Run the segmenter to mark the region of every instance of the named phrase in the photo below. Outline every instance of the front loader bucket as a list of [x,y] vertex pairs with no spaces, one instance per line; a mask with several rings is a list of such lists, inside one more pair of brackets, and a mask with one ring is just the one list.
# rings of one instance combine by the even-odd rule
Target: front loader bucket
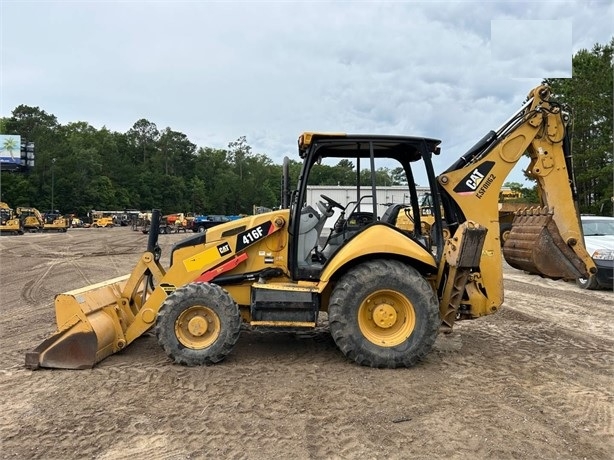
[[118,351],[125,346],[122,324],[127,319],[124,311],[119,308],[123,289],[129,276],[123,276],[84,288],[57,295],[55,299],[56,319],[59,330],[33,350],[26,354],[25,362],[26,368],[35,369],[42,367],[73,369],[81,369],[90,368],[109,355]]
[[509,236],[503,247],[503,254],[506,260],[512,267],[549,278],[558,279],[575,279],[588,276],[587,265],[563,239],[553,218],[553,214],[546,208],[535,208],[520,212],[515,216]]
[[164,279],[165,271],[159,263],[160,252],[157,242],[159,232],[160,210],[152,210],[152,221],[147,250],[141,257],[131,274],[109,280],[83,288],[56,295],[55,302],[57,332],[43,342],[32,351],[26,353],[25,364],[27,368],[36,369],[40,367],[70,369],[81,369],[90,368],[106,357],[121,350],[153,325],[157,313],[150,309],[143,309],[147,295],[154,291],[153,281]]

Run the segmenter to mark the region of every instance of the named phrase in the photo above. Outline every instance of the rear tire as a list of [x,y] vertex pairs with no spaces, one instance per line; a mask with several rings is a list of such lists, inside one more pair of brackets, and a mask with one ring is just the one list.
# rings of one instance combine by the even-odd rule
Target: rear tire
[[388,368],[407,367],[413,366],[428,354],[434,344],[440,325],[439,308],[436,295],[427,282],[417,270],[399,261],[387,260],[376,260],[364,263],[352,269],[340,279],[332,293],[329,308],[329,319],[331,334],[335,342],[344,355],[359,364],[372,367]]
[[589,278],[580,278],[576,279],[576,284],[582,289],[590,290],[594,290],[598,288],[598,282],[595,276],[591,275],[590,274]]
[[237,305],[227,291],[215,284],[203,283],[191,283],[176,290],[164,301],[159,311],[155,329],[159,344],[176,363],[191,366],[216,364],[221,361],[231,352],[239,337],[241,328],[241,316]]

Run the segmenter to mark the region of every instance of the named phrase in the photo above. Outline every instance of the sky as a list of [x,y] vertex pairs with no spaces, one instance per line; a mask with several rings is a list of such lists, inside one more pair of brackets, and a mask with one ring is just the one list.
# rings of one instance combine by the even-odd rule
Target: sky
[[[547,78],[570,78],[573,53],[609,42],[614,33],[614,1],[461,1],[282,1],[54,1],[0,0],[0,116],[7,117],[20,104],[34,106],[56,116],[61,124],[85,121],[96,127],[126,133],[140,118],[185,134],[198,147],[227,148],[229,143],[245,135],[253,153],[264,154],[280,165],[284,156],[298,160],[296,141],[302,131],[413,135],[442,139],[442,153],[435,161],[436,174],[443,171],[488,131],[499,127],[520,108],[530,90]],[[510,181],[523,182],[521,164],[508,176]]]

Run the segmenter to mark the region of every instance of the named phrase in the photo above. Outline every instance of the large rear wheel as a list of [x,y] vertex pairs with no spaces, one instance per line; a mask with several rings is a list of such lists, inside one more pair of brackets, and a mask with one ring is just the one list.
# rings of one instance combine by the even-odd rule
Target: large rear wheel
[[351,270],[340,279],[332,293],[329,308],[329,320],[331,333],[337,345],[346,356],[359,364],[372,367],[396,368],[413,366],[431,350],[437,335],[440,323],[438,302],[435,293],[417,270],[398,261],[388,260],[376,260],[364,263]]
[[238,307],[227,291],[217,285],[206,283],[191,283],[176,290],[165,300],[158,314],[155,330],[159,343],[165,351],[176,363],[190,366],[203,365],[208,365],[220,362],[231,352],[240,335],[241,319]]

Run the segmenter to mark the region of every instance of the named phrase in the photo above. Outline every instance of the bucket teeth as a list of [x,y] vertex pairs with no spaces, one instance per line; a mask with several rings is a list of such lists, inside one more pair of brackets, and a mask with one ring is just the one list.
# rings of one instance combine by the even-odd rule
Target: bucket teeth
[[516,218],[520,217],[543,216],[553,215],[555,211],[547,206],[540,207],[539,205],[535,207],[530,207],[521,209],[516,212]]

